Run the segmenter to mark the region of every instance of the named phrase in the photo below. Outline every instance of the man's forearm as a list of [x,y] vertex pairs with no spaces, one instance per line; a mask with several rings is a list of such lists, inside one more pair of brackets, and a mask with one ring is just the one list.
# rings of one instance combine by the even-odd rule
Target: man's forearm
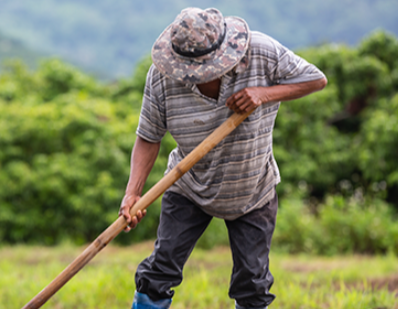
[[277,85],[266,87],[251,87],[245,88],[229,97],[226,102],[226,105],[231,109],[238,113],[242,113],[250,111],[261,105],[270,102],[286,101],[300,98],[313,92],[321,90],[326,86],[327,82],[326,78],[322,78],[317,80],[306,82],[293,84]]
[[264,87],[262,93],[262,102],[265,103],[269,102],[286,101],[297,99],[319,90],[323,89],[326,86],[327,82],[326,78],[316,80],[307,82],[292,84],[280,85],[276,85],[269,87]]
[[132,153],[131,158],[131,162],[130,175],[128,183],[126,190],[126,194],[129,195],[133,194],[139,196],[141,195],[144,185],[149,174],[156,160],[160,147],[160,142],[156,143],[152,143],[145,140],[139,137],[137,137]]

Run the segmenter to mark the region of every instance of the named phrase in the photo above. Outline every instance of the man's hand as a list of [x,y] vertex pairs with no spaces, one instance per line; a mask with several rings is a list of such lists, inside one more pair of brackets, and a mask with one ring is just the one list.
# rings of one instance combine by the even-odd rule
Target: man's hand
[[130,212],[130,210],[133,206],[140,198],[139,196],[133,195],[125,195],[122,201],[119,212],[119,216],[124,216],[124,217],[128,223],[128,225],[124,230],[125,232],[129,232],[132,228],[133,230],[146,214],[146,210],[141,211],[140,209],[137,213],[136,216],[131,217]]
[[262,104],[268,102],[267,94],[265,87],[248,87],[250,88],[245,88],[230,96],[226,101],[226,106],[237,113],[242,114],[249,111],[253,110]]

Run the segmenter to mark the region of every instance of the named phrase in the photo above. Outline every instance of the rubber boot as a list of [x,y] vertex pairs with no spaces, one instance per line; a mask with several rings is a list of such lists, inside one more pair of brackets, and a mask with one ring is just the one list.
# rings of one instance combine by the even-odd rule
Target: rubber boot
[[171,306],[172,299],[163,299],[156,301],[151,300],[147,294],[139,293],[140,292],[135,292],[133,303],[132,305],[132,309],[167,309]]

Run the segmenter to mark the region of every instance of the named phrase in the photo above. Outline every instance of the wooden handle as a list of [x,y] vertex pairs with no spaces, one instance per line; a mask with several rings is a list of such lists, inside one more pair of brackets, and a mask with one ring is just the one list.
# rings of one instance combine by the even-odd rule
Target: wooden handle
[[[198,162],[202,158],[241,123],[245,119],[254,111],[251,111],[244,114],[233,114],[221,125],[165,176],[143,196],[140,199],[129,211],[132,216],[136,215],[137,211],[145,209],[150,205],[175,182]],[[124,217],[120,217],[102,233],[68,266],[47,286],[33,298],[30,302],[25,305],[22,309],[34,309],[39,308],[66,283],[95,256],[100,251],[122,231],[127,227],[127,222]]]

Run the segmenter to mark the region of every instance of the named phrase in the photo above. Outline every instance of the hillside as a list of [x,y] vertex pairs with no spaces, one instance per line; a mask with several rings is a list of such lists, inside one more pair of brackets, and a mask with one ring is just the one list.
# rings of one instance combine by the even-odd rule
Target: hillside
[[[106,72],[108,78],[115,78],[130,75],[137,61],[149,52],[154,40],[185,6],[198,6],[197,1],[188,0],[150,1],[136,1],[120,0],[116,2],[108,0],[84,1],[66,0],[58,1],[52,0],[22,1],[0,0],[0,31],[35,50],[58,55],[71,62],[75,62],[82,67],[98,71]],[[265,32],[275,37],[291,49],[328,42],[346,43],[352,45],[358,43],[360,39],[378,27],[398,35],[398,20],[396,16],[398,5],[396,0],[373,1],[369,0],[343,0],[339,1],[327,0],[322,1],[308,0],[304,3],[291,0],[248,1],[240,0],[202,0],[199,5],[204,8],[213,6],[218,8],[226,15],[236,15],[245,18],[252,29]]]
[[38,61],[47,55],[32,50],[19,41],[5,36],[0,32],[0,67],[6,60],[17,59],[22,59],[25,64],[30,68],[36,68]]

